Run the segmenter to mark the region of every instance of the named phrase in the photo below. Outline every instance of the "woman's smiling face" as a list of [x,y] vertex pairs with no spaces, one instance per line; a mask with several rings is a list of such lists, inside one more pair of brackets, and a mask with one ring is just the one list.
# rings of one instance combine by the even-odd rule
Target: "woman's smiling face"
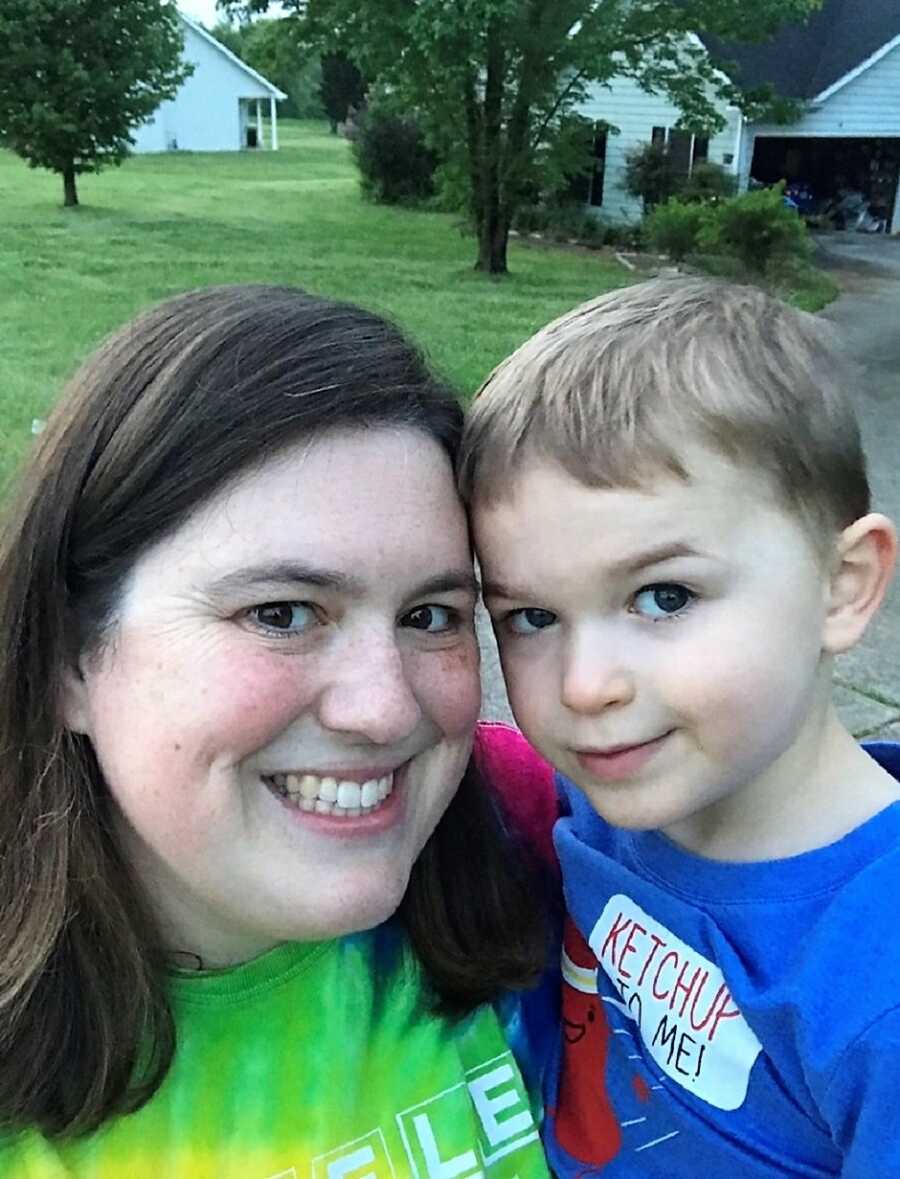
[[167,944],[216,965],[245,960],[281,940],[323,938],[373,926],[391,915],[402,898],[412,866],[455,791],[469,755],[480,700],[478,654],[473,622],[475,590],[466,525],[447,457],[435,441],[414,430],[373,429],[335,432],[290,448],[260,468],[240,476],[135,564],[107,641],[100,651],[84,658],[67,691],[67,722],[90,737],[120,817],[123,846],[158,915]]

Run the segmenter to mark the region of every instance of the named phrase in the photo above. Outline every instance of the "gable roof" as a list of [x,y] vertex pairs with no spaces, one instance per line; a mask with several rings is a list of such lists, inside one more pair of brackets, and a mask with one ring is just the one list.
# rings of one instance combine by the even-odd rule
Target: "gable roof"
[[826,0],[807,22],[787,24],[771,41],[754,45],[727,43],[706,35],[701,39],[717,62],[733,63],[728,72],[744,88],[755,88],[769,83],[783,97],[811,100],[828,97],[843,81],[880,57],[887,47],[900,42],[900,0]]
[[213,46],[232,63],[266,89],[276,100],[285,100],[288,96],[242,60],[224,45],[215,38],[201,25],[179,11],[178,16],[183,23],[206,41]]

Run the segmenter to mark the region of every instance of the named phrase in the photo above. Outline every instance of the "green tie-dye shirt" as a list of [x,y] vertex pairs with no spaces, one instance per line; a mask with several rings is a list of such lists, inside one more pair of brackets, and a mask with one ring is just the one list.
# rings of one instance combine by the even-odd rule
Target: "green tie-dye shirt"
[[171,982],[179,1045],[173,1065],[157,1095],[137,1113],[115,1120],[83,1140],[58,1142],[30,1132],[0,1146],[0,1176],[5,1179],[381,1179],[515,1179],[547,1175],[530,1101],[494,1009],[486,1006],[458,1023],[431,1015],[423,1004],[419,972],[401,934],[390,924],[370,933],[324,943],[283,945],[254,961],[226,971],[176,975]]

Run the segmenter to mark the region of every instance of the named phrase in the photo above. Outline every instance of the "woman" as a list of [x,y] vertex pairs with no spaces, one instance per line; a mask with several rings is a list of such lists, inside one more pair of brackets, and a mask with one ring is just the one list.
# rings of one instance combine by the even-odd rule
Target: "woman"
[[453,486],[452,462],[461,426],[459,407],[397,331],[371,314],[281,287],[203,289],[168,301],[117,332],[78,372],[41,438],[0,552],[0,605],[8,649],[0,693],[0,1104],[2,1176],[257,1179],[293,1175],[529,1175],[545,1173],[525,1092],[490,997],[535,978],[544,947],[526,877],[469,759],[479,697],[473,578],[465,520]]

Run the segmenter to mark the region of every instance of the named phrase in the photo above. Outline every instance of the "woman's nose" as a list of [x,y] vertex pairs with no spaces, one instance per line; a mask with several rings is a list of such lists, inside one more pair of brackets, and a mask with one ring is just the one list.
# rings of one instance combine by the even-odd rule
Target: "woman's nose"
[[635,694],[634,673],[609,645],[598,638],[590,639],[581,638],[569,644],[562,672],[561,699],[563,704],[573,712],[588,714],[600,712],[611,707],[624,705],[633,701]]
[[354,735],[380,745],[400,742],[410,735],[422,719],[423,712],[411,683],[402,654],[395,642],[384,637],[349,647],[334,668],[331,681],[320,698],[319,720],[323,727],[331,731]]

